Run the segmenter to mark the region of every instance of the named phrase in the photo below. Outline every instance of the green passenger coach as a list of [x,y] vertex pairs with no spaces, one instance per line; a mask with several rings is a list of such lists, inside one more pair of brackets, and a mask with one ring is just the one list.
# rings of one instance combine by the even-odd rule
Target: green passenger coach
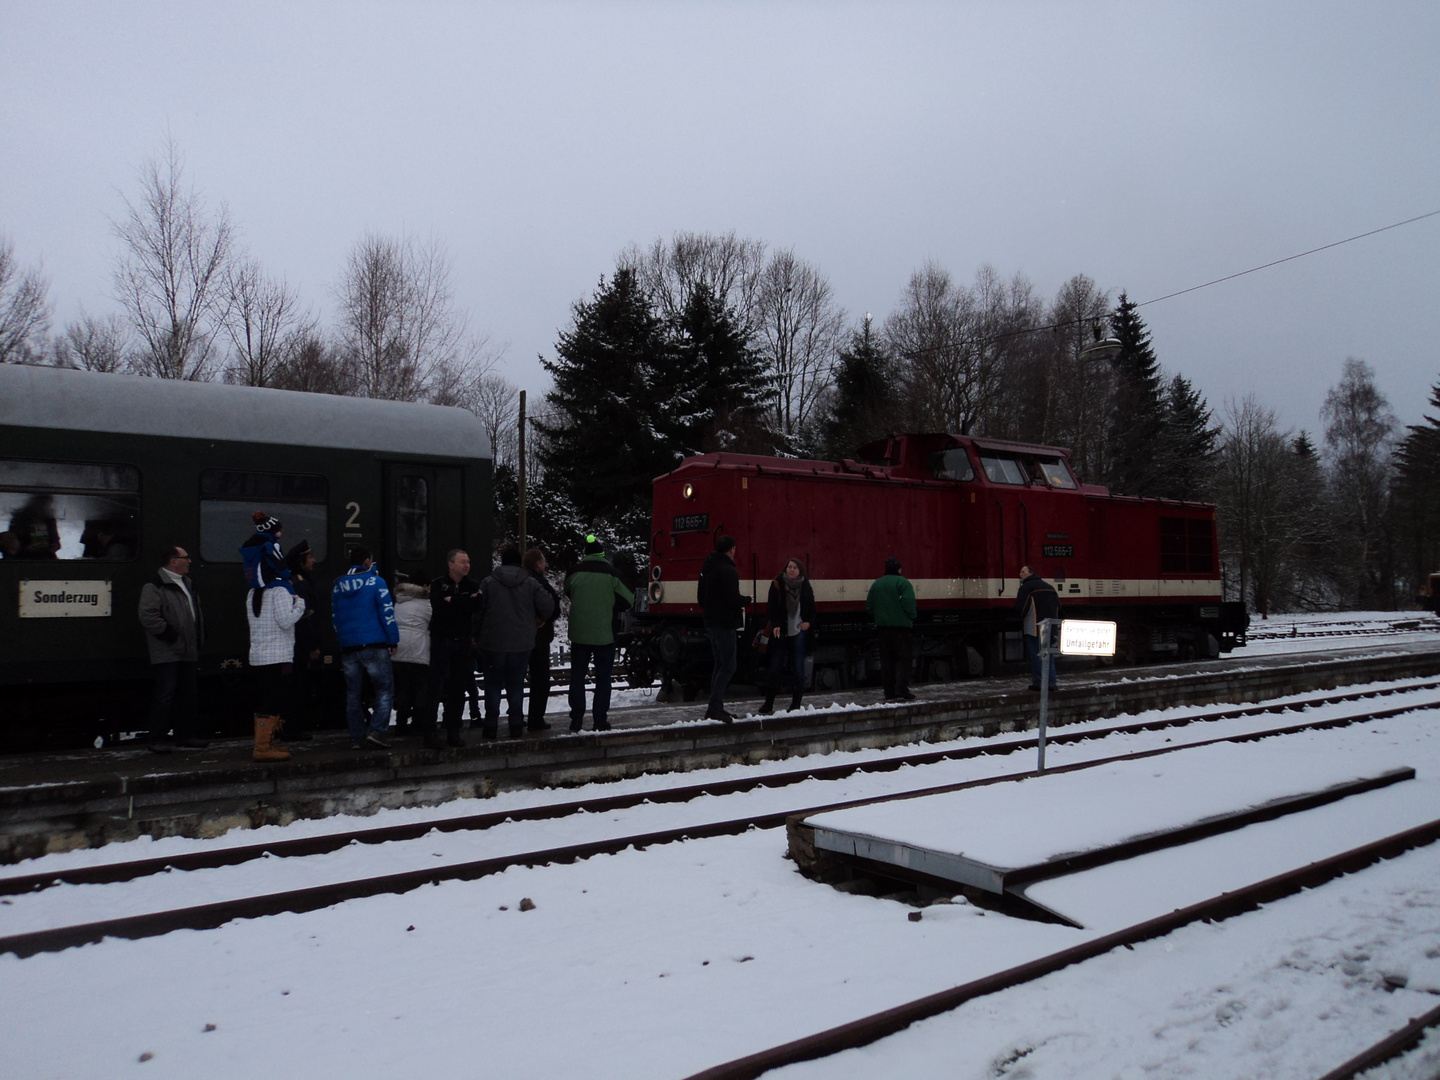
[[281,519],[284,550],[306,538],[314,551],[325,662],[338,669],[328,611],[329,586],[346,568],[351,545],[366,545],[392,586],[399,574],[418,581],[441,574],[447,549],[465,547],[486,563],[491,545],[491,450],[479,419],[459,408],[15,365],[0,367],[0,749],[77,743],[143,727],[149,664],[136,610],[142,586],[155,575],[163,547],[177,543],[193,555],[191,575],[204,606],[207,636],[201,659],[201,714],[219,727],[246,716],[243,664],[248,650],[240,545],[253,533],[252,511],[263,510]]

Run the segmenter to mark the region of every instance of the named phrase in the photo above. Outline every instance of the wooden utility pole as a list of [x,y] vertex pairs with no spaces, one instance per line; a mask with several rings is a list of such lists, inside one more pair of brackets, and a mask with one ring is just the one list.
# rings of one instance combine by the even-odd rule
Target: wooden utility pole
[[518,446],[518,494],[519,518],[518,522],[519,546],[522,552],[527,549],[526,538],[527,532],[526,503],[526,391],[522,389],[519,394]]

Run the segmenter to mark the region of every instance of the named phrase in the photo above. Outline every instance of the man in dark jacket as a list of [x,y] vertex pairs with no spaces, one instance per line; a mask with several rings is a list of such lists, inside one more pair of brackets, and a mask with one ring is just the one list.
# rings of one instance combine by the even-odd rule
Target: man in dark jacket
[[707,557],[702,567],[697,588],[697,599],[702,609],[705,627],[713,658],[713,671],[711,695],[704,718],[730,723],[735,719],[724,707],[724,692],[737,668],[737,632],[743,623],[744,607],[749,599],[740,593],[738,573],[736,566],[736,540],[730,535],[720,535],[715,542],[715,548]]
[[553,603],[552,611],[536,629],[535,642],[528,663],[530,691],[527,728],[532,731],[546,730],[551,726],[545,719],[551,683],[551,646],[553,642],[555,621],[560,612],[560,598],[546,577],[547,561],[541,548],[532,548],[525,552],[521,565],[546,591]]
[[[346,687],[347,717],[352,749],[389,749],[384,734],[390,724],[393,700],[393,673],[391,657],[399,641],[399,632],[388,587],[374,565],[370,550],[358,545],[351,552],[351,567],[333,584],[331,598],[332,621],[340,648]],[[361,698],[363,679],[368,674],[374,690],[374,707],[367,726]]]
[[480,584],[480,622],[479,643],[481,663],[484,671],[485,703],[484,738],[498,738],[498,714],[502,689],[508,702],[509,732],[512,737],[523,736],[525,728],[523,704],[524,680],[537,628],[553,612],[553,602],[548,592],[524,569],[519,548],[510,544],[501,551],[501,565]]
[[[1039,623],[1046,619],[1059,619],[1060,599],[1054,587],[1035,574],[1029,566],[1022,566],[1019,572],[1020,585],[1017,595],[1015,610],[1021,615],[1025,649],[1030,662],[1032,676],[1031,691],[1041,690],[1041,673]],[[1057,685],[1055,652],[1052,648],[1049,654],[1049,689],[1055,689]]]
[[289,690],[290,700],[282,737],[288,741],[307,741],[312,739],[311,731],[314,726],[312,714],[312,664],[320,658],[320,641],[317,598],[313,573],[315,558],[308,540],[302,539],[285,555],[292,586],[305,605],[304,615],[294,627],[295,643]]
[[[468,576],[471,564],[467,552],[455,548],[447,554],[447,572],[430,584],[431,607],[430,702],[421,726],[425,745],[432,748],[465,746],[462,734],[464,697],[472,678],[474,666],[473,651],[474,623],[479,597],[479,585]],[[436,732],[436,712],[443,703],[446,736],[443,745]]]
[[586,536],[585,555],[567,577],[564,588],[571,601],[569,632],[572,659],[568,699],[571,732],[581,731],[585,709],[585,676],[593,660],[596,678],[593,702],[594,731],[609,730],[608,711],[611,695],[611,681],[616,648],[613,626],[616,611],[626,609],[634,600],[633,592],[620,580],[613,567],[605,558],[603,546],[594,535]]
[[142,587],[137,616],[147,636],[147,644],[155,679],[147,742],[152,752],[171,753],[170,731],[173,726],[177,745],[187,748],[204,748],[209,744],[198,736],[196,715],[198,656],[204,637],[203,609],[188,573],[191,560],[184,547],[166,547],[161,565],[154,579]]
[[912,665],[911,629],[917,615],[916,595],[912,584],[901,575],[901,563],[897,557],[886,558],[885,573],[873,583],[867,596],[867,610],[877,627],[884,701],[910,701],[916,699],[907,687]]

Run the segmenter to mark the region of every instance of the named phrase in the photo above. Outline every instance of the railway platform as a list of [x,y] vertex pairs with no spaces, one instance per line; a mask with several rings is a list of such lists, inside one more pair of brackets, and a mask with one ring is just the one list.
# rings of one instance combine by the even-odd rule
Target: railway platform
[[[878,687],[812,694],[798,712],[743,717],[732,725],[700,720],[703,704],[648,704],[611,710],[611,731],[571,734],[565,725],[523,738],[486,741],[469,731],[464,749],[426,750],[417,738],[398,738],[390,751],[351,751],[346,733],[321,731],[312,742],[294,744],[290,762],[254,764],[248,740],[221,740],[208,749],[158,757],[139,745],[88,751],[0,757],[0,863],[142,836],[211,836],[242,828],[341,814],[367,814],[386,807],[426,805],[520,788],[562,786],[672,772],[1019,731],[1036,725],[1038,697],[1027,690],[1027,679],[1003,678],[914,686],[918,700],[900,705],[881,703]],[[1050,697],[1050,724],[1057,725],[1190,704],[1243,703],[1338,686],[1440,674],[1440,642],[1428,641],[1172,665],[1067,672],[1060,690]],[[734,699],[737,714],[759,704],[742,696]]]

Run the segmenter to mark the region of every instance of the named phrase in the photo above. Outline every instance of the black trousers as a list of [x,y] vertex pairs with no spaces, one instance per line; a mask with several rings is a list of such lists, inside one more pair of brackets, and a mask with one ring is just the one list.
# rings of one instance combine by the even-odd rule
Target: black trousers
[[530,694],[528,705],[528,726],[533,729],[544,723],[551,683],[551,665],[550,642],[535,645],[530,655],[528,667]]
[[462,729],[465,698],[474,681],[474,661],[470,639],[433,637],[431,641],[430,696],[422,724],[422,734],[433,734],[438,711],[444,705],[444,725],[447,732],[458,735]]
[[429,712],[430,692],[430,670],[427,665],[408,662],[391,662],[395,686],[394,697],[395,719],[397,730],[408,731],[412,726],[418,729],[426,727],[426,718]]
[[293,664],[284,663],[251,667],[254,692],[254,712],[263,716],[272,716],[281,715],[288,706],[291,697],[288,684]]
[[912,664],[912,637],[910,628],[898,627],[878,627],[878,634],[882,683],[885,699],[906,695],[909,691],[909,680]]
[[164,739],[173,728],[175,739],[180,740],[198,736],[198,721],[196,713],[198,693],[198,661],[177,661],[151,665],[155,678],[149,722],[149,741]]
[[291,666],[288,688],[288,699],[281,714],[285,717],[287,730],[291,735],[315,729],[313,700],[315,681],[308,655],[299,655]]

